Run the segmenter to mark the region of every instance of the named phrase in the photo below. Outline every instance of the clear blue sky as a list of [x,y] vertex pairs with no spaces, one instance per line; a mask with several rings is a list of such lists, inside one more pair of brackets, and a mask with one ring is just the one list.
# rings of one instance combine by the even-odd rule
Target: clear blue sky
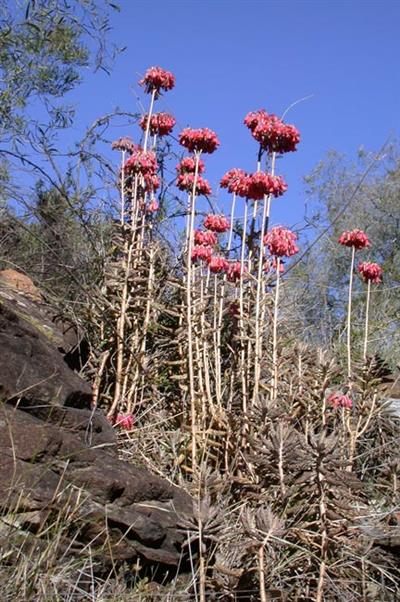
[[[301,221],[304,210],[303,176],[308,173],[330,148],[353,155],[361,145],[370,150],[378,149],[390,134],[398,137],[400,122],[400,44],[399,40],[400,0],[152,0],[120,0],[122,11],[113,17],[111,37],[118,45],[128,47],[117,60],[112,74],[84,75],[85,83],[74,95],[79,100],[79,124],[88,123],[116,106],[133,110],[138,110],[136,93],[145,99],[137,82],[148,66],[160,65],[176,75],[176,88],[162,97],[157,109],[174,112],[179,126],[209,127],[217,132],[221,142],[221,148],[207,160],[207,176],[214,188],[225,171],[233,167],[254,170],[257,147],[242,122],[246,112],[260,108],[279,114],[293,101],[308,95],[313,97],[296,106],[287,117],[287,121],[295,124],[301,131],[302,139],[298,152],[286,155],[279,163],[278,172],[285,176],[290,188],[285,196],[274,202],[273,221],[289,224]],[[138,132],[125,132],[137,139]]]

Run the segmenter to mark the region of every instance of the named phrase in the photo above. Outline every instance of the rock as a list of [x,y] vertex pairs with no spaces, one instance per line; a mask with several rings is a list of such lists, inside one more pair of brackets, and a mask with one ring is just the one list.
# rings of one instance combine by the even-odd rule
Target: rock
[[58,350],[55,329],[52,331],[45,318],[38,320],[38,308],[26,316],[27,308],[25,299],[18,304],[0,295],[0,399],[9,400],[23,397],[26,402],[31,401],[35,404],[46,403],[82,407],[88,407],[91,399],[91,387],[74,373],[67,365]]
[[35,316],[25,316],[27,299],[18,297],[13,300],[0,295],[0,484],[0,508],[2,519],[0,534],[0,548],[5,550],[12,534],[14,544],[9,549],[10,557],[15,559],[16,549],[26,553],[42,549],[50,528],[59,530],[56,554],[87,557],[89,545],[95,571],[102,572],[126,563],[152,566],[185,567],[188,560],[185,545],[187,536],[181,524],[192,517],[192,500],[185,492],[146,470],[119,459],[115,432],[102,413],[91,408],[91,387],[67,366],[59,349],[56,329],[48,337],[46,316],[42,316],[39,306],[35,305]]

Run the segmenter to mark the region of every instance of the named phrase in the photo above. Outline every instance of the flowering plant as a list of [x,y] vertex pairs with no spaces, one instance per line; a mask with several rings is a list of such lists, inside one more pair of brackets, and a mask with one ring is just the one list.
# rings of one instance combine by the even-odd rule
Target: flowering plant
[[339,392],[333,392],[328,396],[327,401],[332,405],[334,409],[341,407],[349,409],[352,408],[353,403],[350,397],[346,395]]
[[344,231],[341,235],[338,240],[339,244],[349,247],[353,247],[357,250],[359,250],[370,246],[370,242],[365,232],[359,229],[355,229],[350,231]]
[[383,270],[380,265],[376,263],[367,262],[363,262],[358,264],[358,271],[365,282],[369,282],[377,284],[382,282],[382,278]]
[[217,243],[217,237],[215,233],[215,232],[210,231],[206,231],[196,230],[194,233],[194,240],[196,245],[198,245],[215,246]]
[[196,129],[186,128],[179,134],[179,143],[191,152],[196,152],[213,153],[220,144],[215,132],[207,128]]
[[[195,174],[191,173],[184,173],[179,175],[177,179],[177,187],[183,191],[192,192],[195,178]],[[196,179],[195,194],[198,195],[203,195],[207,196],[211,195],[212,191],[208,181],[201,176],[199,174]]]
[[212,247],[211,247],[207,245],[196,245],[192,248],[191,255],[191,259],[193,262],[202,261],[209,262],[211,261],[212,253]]
[[[179,175],[187,173],[195,173],[196,161],[194,157],[184,157],[176,167],[176,170]],[[200,158],[198,161],[198,174],[204,173],[205,168],[205,164]]]
[[280,226],[276,226],[267,233],[264,238],[264,243],[272,256],[279,257],[284,257],[282,256],[290,257],[297,253],[299,249],[296,244],[297,238],[298,238],[296,234],[290,230]]
[[215,273],[220,273],[225,272],[227,271],[229,267],[229,263],[225,258],[218,256],[212,256],[209,262],[209,266],[210,272]]
[[229,230],[230,226],[229,220],[223,215],[218,215],[210,214],[205,217],[204,223],[204,227],[208,230],[219,233],[223,233]]
[[[172,130],[176,123],[176,119],[171,115],[167,113],[155,113],[150,118],[149,131],[151,135],[157,135],[160,137],[162,137],[170,134]],[[140,126],[145,132],[148,124],[148,115],[144,115],[140,121]]]
[[146,72],[144,77],[139,81],[139,84],[145,87],[145,91],[148,93],[154,92],[157,97],[161,89],[166,90],[164,91],[170,90],[174,87],[175,83],[175,79],[174,75],[170,72],[159,67],[150,67]]
[[264,109],[258,111],[248,113],[244,120],[245,125],[251,130],[253,136],[260,144],[262,149],[266,150],[271,153],[274,152],[281,154],[288,152],[292,152],[296,151],[296,147],[300,140],[300,135],[298,130],[292,125],[284,124],[280,118],[272,114],[269,115]]

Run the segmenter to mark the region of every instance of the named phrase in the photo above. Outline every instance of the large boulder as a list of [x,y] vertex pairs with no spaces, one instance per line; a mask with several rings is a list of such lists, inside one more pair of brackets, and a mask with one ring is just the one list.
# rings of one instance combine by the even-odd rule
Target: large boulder
[[60,531],[58,552],[62,554],[87,555],[89,546],[95,569],[108,570],[124,562],[173,567],[185,566],[188,552],[184,546],[187,536],[181,526],[192,514],[192,501],[185,492],[146,470],[119,459],[115,432],[100,411],[91,408],[91,387],[68,367],[58,349],[63,335],[41,309],[42,300],[29,297],[18,291],[5,290],[0,287],[0,513],[3,517],[0,532],[0,550],[16,532],[22,536],[24,546],[37,548],[50,526],[57,524]]

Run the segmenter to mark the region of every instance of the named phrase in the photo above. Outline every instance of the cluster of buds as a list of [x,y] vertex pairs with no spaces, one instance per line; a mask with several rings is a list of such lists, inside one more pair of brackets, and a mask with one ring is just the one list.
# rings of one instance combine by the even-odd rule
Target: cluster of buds
[[380,265],[376,263],[368,262],[363,262],[358,265],[358,271],[365,282],[370,282],[376,284],[382,283],[382,277],[383,271]]
[[338,240],[339,244],[349,247],[353,247],[357,250],[363,249],[370,246],[370,242],[365,232],[359,229],[355,229],[350,231],[346,231],[342,233]]
[[249,128],[254,138],[259,142],[262,149],[271,153],[275,152],[279,154],[296,151],[296,147],[300,140],[300,135],[298,130],[292,125],[284,124],[282,120],[275,115],[269,114],[263,109],[258,111],[248,113],[244,120],[245,125]]
[[167,91],[172,89],[175,84],[175,79],[174,75],[170,72],[165,70],[160,67],[150,67],[146,72],[143,78],[139,82],[139,84],[145,87],[146,93],[153,93],[154,91],[156,97],[159,95],[161,90]]
[[298,238],[296,234],[290,230],[280,226],[276,226],[269,231],[264,237],[263,241],[269,252],[272,256],[281,258],[282,257],[290,257],[298,253],[299,249],[296,244],[297,238]]
[[353,403],[350,397],[346,395],[339,392],[332,392],[327,398],[327,402],[332,405],[333,408],[336,409],[340,407],[348,409],[352,408]]
[[215,132],[207,128],[196,129],[186,128],[179,134],[179,143],[183,146],[190,152],[194,152],[213,153],[220,144]]
[[[170,134],[172,130],[176,123],[175,119],[171,114],[161,112],[154,114],[150,117],[149,131],[151,135],[156,135],[162,137]],[[140,126],[145,132],[148,124],[148,115],[144,115],[140,121]]]

